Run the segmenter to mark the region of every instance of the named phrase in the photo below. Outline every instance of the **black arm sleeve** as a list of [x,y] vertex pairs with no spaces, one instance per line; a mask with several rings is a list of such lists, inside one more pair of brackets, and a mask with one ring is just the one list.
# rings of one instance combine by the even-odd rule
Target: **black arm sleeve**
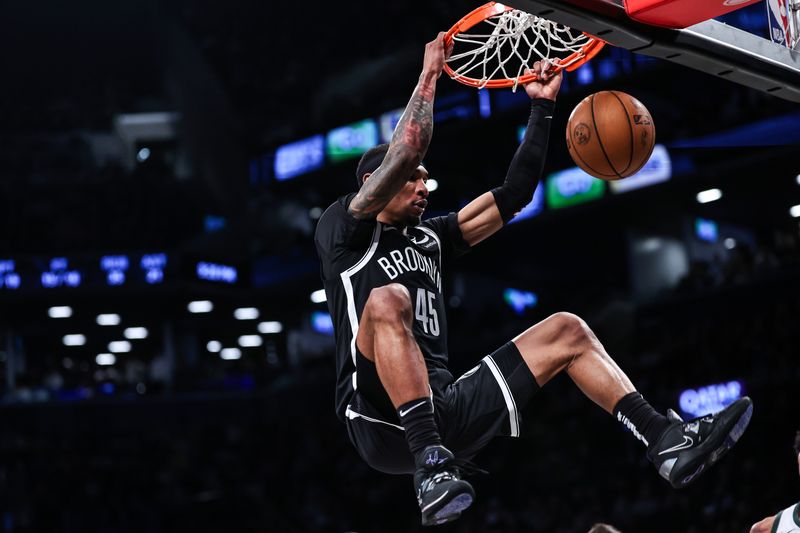
[[504,223],[509,221],[532,200],[536,188],[541,178],[547,151],[550,126],[555,102],[545,99],[533,99],[531,107],[531,111],[525,135],[511,162],[503,185],[492,190],[498,208]]

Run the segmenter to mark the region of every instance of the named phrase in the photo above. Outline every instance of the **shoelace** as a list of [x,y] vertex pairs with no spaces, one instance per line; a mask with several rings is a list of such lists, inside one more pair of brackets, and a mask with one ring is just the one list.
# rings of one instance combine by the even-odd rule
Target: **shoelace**
[[418,492],[418,500],[421,500],[423,494],[427,492],[443,481],[452,481],[460,479],[467,476],[479,475],[487,475],[488,471],[481,469],[471,462],[466,460],[454,458],[441,464],[434,466],[427,471],[431,474],[421,482]]

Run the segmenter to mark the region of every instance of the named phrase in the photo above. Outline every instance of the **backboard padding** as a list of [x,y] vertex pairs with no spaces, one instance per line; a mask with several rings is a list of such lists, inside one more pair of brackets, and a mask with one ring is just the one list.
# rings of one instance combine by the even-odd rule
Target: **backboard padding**
[[646,55],[663,59],[753,88],[790,101],[800,102],[800,54],[768,40],[714,20],[710,20],[681,30],[659,28],[639,23],[627,17],[621,0],[507,0],[505,4],[597,36],[613,45]]

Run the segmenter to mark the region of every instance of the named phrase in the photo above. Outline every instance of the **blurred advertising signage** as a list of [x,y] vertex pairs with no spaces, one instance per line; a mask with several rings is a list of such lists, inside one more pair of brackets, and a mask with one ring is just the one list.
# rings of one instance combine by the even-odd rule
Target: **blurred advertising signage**
[[695,234],[698,239],[706,242],[713,243],[717,242],[719,234],[718,224],[714,221],[701,218],[697,218],[695,221]]
[[402,107],[382,114],[379,119],[381,142],[388,143],[391,141],[394,131],[401,117],[404,110]]
[[587,174],[577,167],[573,167],[550,175],[546,180],[546,193],[547,205],[554,209],[575,205],[603,197],[605,189],[605,182]]
[[162,283],[164,279],[164,271],[167,265],[168,259],[166,253],[152,253],[150,254],[144,254],[139,263],[140,268],[144,272],[145,282],[152,285]]
[[80,271],[69,268],[69,259],[62,257],[57,258],[52,258],[49,262],[49,269],[42,272],[40,277],[42,288],[75,287],[80,287],[83,277]]
[[519,212],[509,223],[514,223],[537,215],[543,211],[544,207],[544,191],[545,187],[540,182],[535,191],[532,201]]
[[198,262],[196,268],[196,274],[199,279],[213,282],[217,282],[229,284],[235,284],[238,277],[238,272],[236,267],[228,265],[208,262]]
[[656,145],[651,156],[645,165],[635,174],[626,178],[609,182],[610,187],[612,192],[616,194],[622,193],[667,181],[671,178],[672,172],[672,164],[668,151],[664,145]]
[[517,314],[523,314],[527,308],[531,308],[537,305],[538,297],[534,293],[527,291],[523,291],[511,288],[508,288],[503,292],[504,300]]
[[19,288],[21,284],[21,278],[19,274],[15,272],[16,264],[14,260],[4,259],[0,261],[0,289],[15,290]]
[[326,335],[334,335],[334,328],[332,319],[329,313],[318,311],[314,311],[311,316],[311,321],[312,329],[318,333]]
[[699,417],[718,412],[738,399],[742,397],[744,388],[743,383],[735,379],[734,381],[706,386],[696,389],[688,389],[681,392],[679,399],[679,406],[683,413],[691,417]]
[[378,144],[378,127],[373,119],[368,119],[332,130],[327,135],[326,141],[327,149],[327,155],[332,162],[336,162],[360,156],[370,148]]
[[105,272],[106,278],[106,283],[110,286],[118,286],[124,284],[126,280],[126,273],[129,267],[129,258],[125,255],[112,255],[108,256],[102,256],[100,259],[100,269]]
[[274,174],[276,179],[280,181],[290,179],[302,174],[321,168],[324,164],[324,139],[322,135],[317,135],[312,137],[281,146],[276,151],[274,162]]

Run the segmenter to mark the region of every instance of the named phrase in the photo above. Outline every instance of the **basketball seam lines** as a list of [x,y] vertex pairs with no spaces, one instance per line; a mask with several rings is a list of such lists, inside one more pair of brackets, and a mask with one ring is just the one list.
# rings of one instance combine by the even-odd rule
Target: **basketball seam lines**
[[595,174],[606,177],[616,177],[616,174],[610,174],[602,173],[597,170],[587,163],[585,159],[582,157],[577,149],[574,149],[574,153],[586,167],[594,172]]
[[615,173],[618,178],[622,178],[621,174],[619,173],[610,160],[603,145],[601,137],[599,133],[598,128],[596,122],[594,108],[594,100],[596,95],[592,95],[590,102],[590,107],[594,130],[597,137],[598,143],[603,154],[609,166]]
[[616,91],[609,91],[619,102],[623,109],[625,113],[626,119],[629,125],[630,133],[630,138],[629,163],[622,172],[623,173],[630,169],[633,162],[634,150],[634,131],[630,116],[626,107],[622,101],[622,99],[617,95]]

